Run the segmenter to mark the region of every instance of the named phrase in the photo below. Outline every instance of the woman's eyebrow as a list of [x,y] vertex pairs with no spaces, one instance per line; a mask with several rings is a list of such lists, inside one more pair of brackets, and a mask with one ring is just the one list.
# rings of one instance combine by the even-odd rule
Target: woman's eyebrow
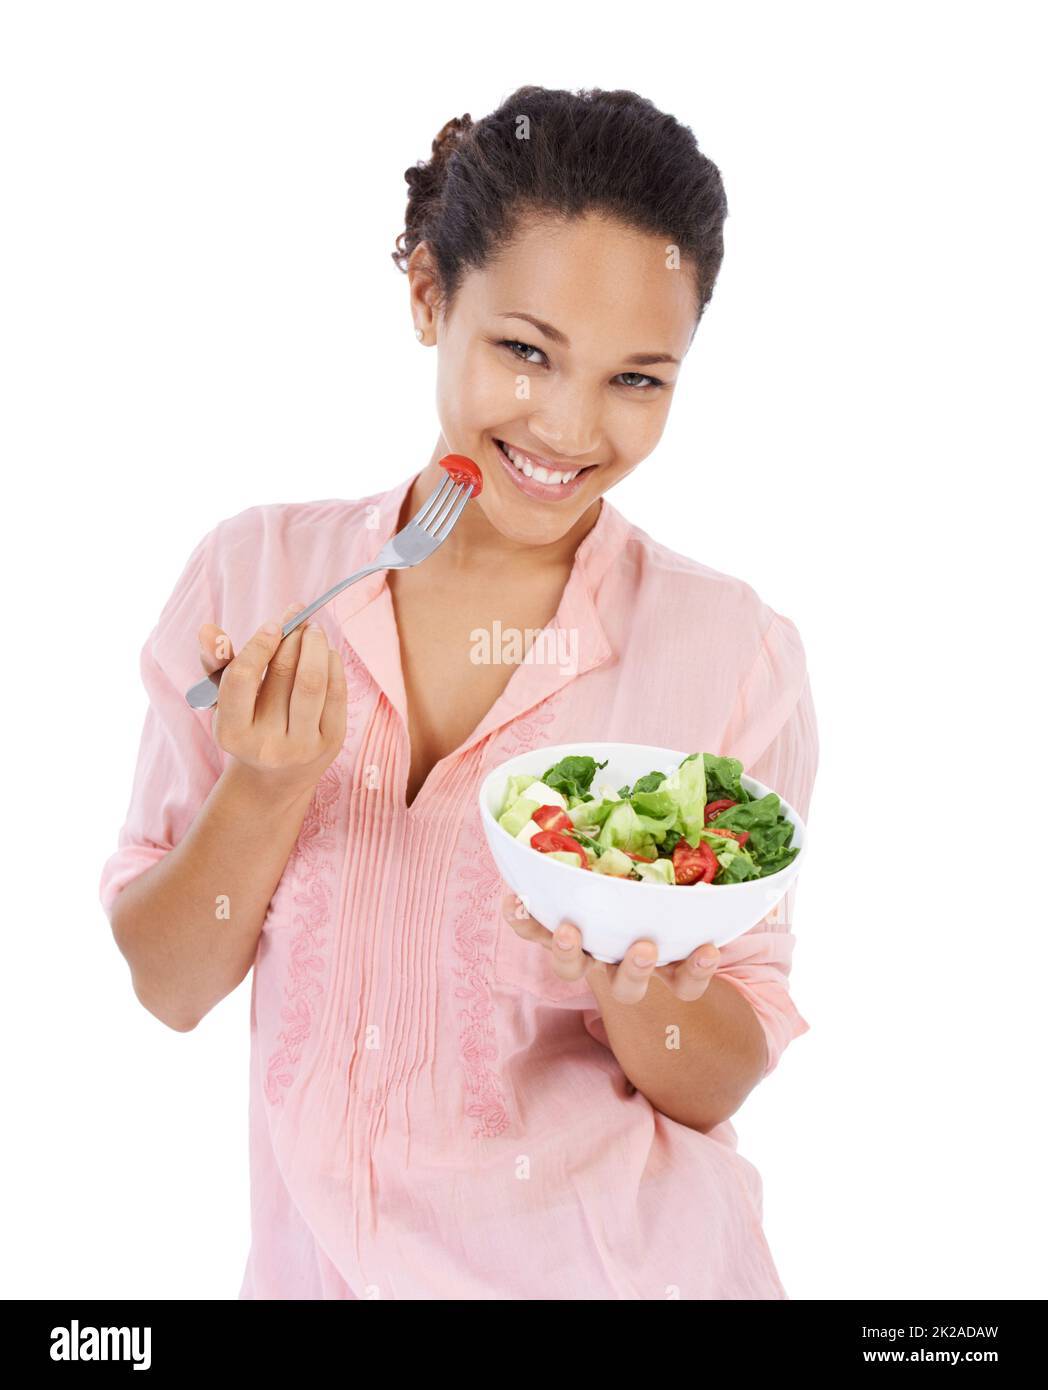
[[551,340],[565,347],[570,347],[570,342],[567,336],[550,324],[529,314],[517,311],[512,311],[498,315],[501,317],[521,319],[530,323]]
[[[500,317],[521,319],[530,323],[552,341],[570,349],[570,342],[566,335],[549,323],[529,314],[518,311],[511,311],[497,315]],[[631,364],[646,365],[669,363],[680,365],[679,359],[667,353],[638,353],[622,359]]]

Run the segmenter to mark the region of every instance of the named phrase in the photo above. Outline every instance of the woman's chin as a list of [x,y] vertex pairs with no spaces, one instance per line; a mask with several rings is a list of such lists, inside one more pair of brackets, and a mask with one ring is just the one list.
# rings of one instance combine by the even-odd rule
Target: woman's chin
[[578,519],[576,515],[567,516],[560,512],[557,516],[535,515],[535,509],[512,499],[505,501],[500,498],[496,500],[485,486],[485,491],[477,501],[490,525],[506,540],[519,545],[542,546],[553,543],[564,537]]

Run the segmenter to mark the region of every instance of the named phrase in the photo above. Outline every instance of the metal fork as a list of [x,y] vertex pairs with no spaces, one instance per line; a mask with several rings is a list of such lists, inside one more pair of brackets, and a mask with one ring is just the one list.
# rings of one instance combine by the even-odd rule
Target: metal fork
[[[448,537],[473,490],[472,482],[456,483],[449,475],[421,506],[411,521],[386,542],[374,561],[352,574],[322,595],[283,626],[282,640],[324,605],[348,587],[378,570],[409,568],[427,559]],[[223,666],[186,691],[186,701],[193,709],[210,709],[217,703]]]

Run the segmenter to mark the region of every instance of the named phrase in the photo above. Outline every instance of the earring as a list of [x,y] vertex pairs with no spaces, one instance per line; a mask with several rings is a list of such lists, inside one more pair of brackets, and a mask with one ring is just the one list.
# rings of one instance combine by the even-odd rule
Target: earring
[[415,334],[416,338],[421,342],[424,336],[422,328],[415,328]]

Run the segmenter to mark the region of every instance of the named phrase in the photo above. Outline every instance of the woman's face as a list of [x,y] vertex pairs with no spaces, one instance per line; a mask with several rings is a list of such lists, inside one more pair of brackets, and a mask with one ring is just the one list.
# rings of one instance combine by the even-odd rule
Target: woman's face
[[[466,274],[447,317],[438,311],[427,247],[418,246],[409,264],[414,321],[438,347],[438,411],[447,450],[472,457],[483,473],[484,487],[476,503],[496,530],[522,544],[545,544],[562,537],[602,494],[630,472],[655,448],[664,428],[676,379],[695,329],[696,295],[693,273],[686,264],[675,269],[665,238],[637,232],[596,215],[573,221],[538,220],[527,223],[505,253],[483,270]],[[569,484],[527,475],[526,463],[549,474],[577,473]]]

